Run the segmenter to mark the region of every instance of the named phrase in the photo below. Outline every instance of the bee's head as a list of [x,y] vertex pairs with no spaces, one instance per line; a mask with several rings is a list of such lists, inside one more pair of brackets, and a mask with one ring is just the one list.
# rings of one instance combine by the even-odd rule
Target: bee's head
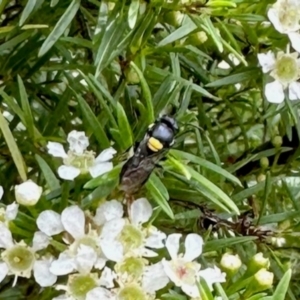
[[174,143],[174,139],[175,135],[178,131],[178,125],[175,119],[169,116],[165,115],[160,118],[153,124],[150,125],[147,132],[149,136],[148,144],[147,144],[150,150],[154,152],[157,152],[163,149],[163,148],[167,148],[171,147]]

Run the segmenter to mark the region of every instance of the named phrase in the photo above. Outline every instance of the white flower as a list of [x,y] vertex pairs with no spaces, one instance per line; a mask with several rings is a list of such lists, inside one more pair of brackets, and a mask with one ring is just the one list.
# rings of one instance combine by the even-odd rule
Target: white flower
[[222,274],[219,269],[215,267],[214,269],[210,268],[200,271],[200,264],[194,261],[202,252],[203,240],[198,234],[188,234],[185,240],[185,255],[179,254],[178,255],[180,243],[179,242],[182,235],[174,233],[168,236],[166,242],[166,246],[171,257],[170,262],[163,258],[162,262],[164,270],[170,279],[174,284],[182,289],[184,293],[191,297],[200,297],[200,295],[197,284],[201,277],[204,277],[207,284],[211,287],[212,283],[225,281],[225,274]]
[[[97,246],[98,234],[94,231],[90,229],[88,233],[85,233],[85,216],[83,211],[77,206],[69,206],[62,212],[61,217],[56,213],[52,211],[45,211],[40,214],[37,220],[37,222],[39,229],[48,235],[57,234],[65,230],[73,238],[72,243],[68,249],[60,253],[58,259],[54,260],[51,265],[50,270],[54,275],[66,275],[76,270],[84,274],[89,273],[94,266],[100,269],[104,267],[106,260],[102,254],[101,249]],[[47,229],[47,221],[50,225]]]
[[293,47],[296,51],[300,52],[300,32],[299,34],[300,26],[300,4],[299,0],[277,0],[271,7],[268,11],[268,16],[270,20],[274,26],[277,31],[284,34],[287,34]]
[[4,187],[0,186],[0,201],[2,199],[4,192],[3,188]]
[[[119,262],[123,260],[124,255],[151,257],[158,256],[155,252],[149,249],[150,248],[158,249],[164,247],[163,240],[167,237],[164,233],[159,231],[152,226],[148,228],[143,228],[142,224],[148,222],[153,212],[150,204],[146,198],[140,198],[133,202],[130,208],[129,219],[117,217],[106,222],[103,226],[99,240],[99,244],[105,256],[112,261]],[[109,206],[100,206],[97,212],[100,215],[104,215],[109,216],[108,210]],[[115,208],[112,204],[110,207],[114,213],[115,212]],[[116,214],[120,217],[120,211]],[[105,210],[105,212],[101,212],[101,210]]]
[[18,243],[14,243],[11,233],[4,223],[0,223],[0,230],[1,234],[0,243],[0,248],[6,248],[1,254],[2,261],[0,264],[0,282],[8,275],[15,275],[15,280],[13,285],[17,284],[16,283],[17,277],[21,277],[30,278],[33,270],[36,281],[40,286],[44,287],[53,285],[56,281],[57,277],[49,272],[49,261],[52,258],[47,258],[37,259],[36,251],[41,250],[45,243],[41,244],[41,240],[35,236],[32,247],[30,247],[23,242]]
[[47,147],[48,153],[55,157],[59,157],[63,159],[64,165],[60,166],[58,170],[59,176],[63,179],[72,180],[79,175],[89,173],[93,178],[101,175],[109,171],[113,168],[113,164],[109,161],[113,158],[113,156],[116,152],[113,148],[109,148],[102,151],[95,159],[95,153],[92,151],[88,151],[86,150],[89,144],[88,138],[86,137],[84,132],[79,132],[74,130],[70,132],[67,139],[69,144],[69,150],[67,154],[64,149],[62,144],[55,142],[48,142]]
[[298,53],[284,54],[286,53],[280,52],[278,53],[276,59],[274,54],[270,50],[268,53],[264,53],[258,54],[258,58],[259,62],[262,67],[264,73],[270,72],[270,75],[276,80],[272,82],[265,85],[265,95],[268,101],[272,103],[279,103],[283,102],[285,97],[284,92],[285,89],[288,89],[288,96],[290,100],[295,100],[300,99],[300,83],[296,81],[300,78],[300,59],[298,59]]
[[27,181],[19,185],[15,185],[15,194],[16,200],[19,204],[27,206],[32,206],[36,204],[40,198],[42,193],[42,187],[39,186],[31,180],[27,180]]

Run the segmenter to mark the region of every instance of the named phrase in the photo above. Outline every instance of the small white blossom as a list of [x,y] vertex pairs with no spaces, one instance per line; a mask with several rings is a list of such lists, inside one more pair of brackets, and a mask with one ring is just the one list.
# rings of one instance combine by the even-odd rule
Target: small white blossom
[[288,96],[290,100],[295,100],[300,99],[300,83],[296,81],[300,78],[300,60],[297,53],[286,54],[282,52],[278,53],[276,59],[274,54],[270,50],[268,53],[264,53],[258,54],[258,59],[264,73],[269,73],[276,80],[266,84],[265,89],[265,95],[268,101],[272,103],[279,103],[283,102],[285,97],[284,93],[285,89],[288,89]]
[[2,261],[0,264],[0,282],[4,279],[6,275],[15,275],[14,286],[18,277],[31,278],[32,270],[37,283],[44,287],[53,285],[56,281],[57,277],[49,272],[49,266],[48,262],[50,258],[46,258],[38,259],[35,251],[42,249],[39,244],[40,241],[38,241],[36,236],[34,241],[35,247],[30,247],[23,242],[17,243],[14,242],[11,233],[4,223],[0,223],[0,230],[1,234],[0,243],[0,248],[6,248],[1,254]]
[[27,181],[19,185],[15,185],[15,194],[16,200],[19,204],[27,206],[32,206],[36,204],[40,198],[42,194],[42,187],[39,186],[31,180],[27,180]]
[[59,176],[63,179],[72,180],[81,174],[89,173],[93,178],[101,175],[105,173],[110,171],[113,167],[111,160],[116,152],[113,148],[109,148],[102,151],[95,159],[95,152],[86,150],[89,145],[89,141],[84,132],[79,132],[74,130],[69,133],[67,140],[69,144],[69,150],[67,154],[64,149],[62,144],[55,142],[48,142],[47,147],[48,153],[55,157],[59,157],[63,159],[64,165],[60,166],[58,170]]
[[300,26],[300,2],[297,0],[277,0],[271,7],[268,11],[268,16],[270,20],[274,26],[277,31],[284,34],[287,34],[293,47],[296,51],[300,52],[300,32],[299,34]]
[[[154,252],[148,248],[158,249],[164,247],[163,240],[167,237],[164,233],[159,231],[152,226],[148,228],[145,228],[141,225],[150,220],[153,211],[150,204],[146,198],[140,198],[133,202],[130,208],[128,219],[117,217],[106,222],[103,226],[99,240],[99,244],[105,256],[112,261],[119,262],[123,260],[124,255],[128,255],[148,257],[153,257],[158,255]],[[115,208],[111,206],[111,210],[115,211]],[[105,215],[109,215],[107,211]]]
[[2,199],[4,192],[3,188],[4,187],[0,186],[0,201]]
[[69,274],[76,270],[84,274],[88,273],[95,267],[101,269],[105,266],[106,259],[102,254],[101,250],[97,245],[98,239],[98,235],[95,231],[90,229],[88,233],[85,233],[85,216],[83,211],[76,205],[65,208],[61,215],[60,221],[55,213],[51,213],[52,216],[55,220],[56,226],[49,232],[46,226],[46,222],[43,220],[43,216],[49,220],[50,212],[46,214],[42,213],[37,220],[38,228],[46,233],[59,233],[62,229],[68,233],[73,239],[68,249],[61,253],[58,258],[52,262],[50,269],[52,273],[59,276]]
[[200,264],[194,261],[202,252],[203,240],[198,234],[188,234],[185,240],[185,254],[178,254],[179,250],[181,234],[175,234],[168,235],[166,242],[166,246],[171,257],[170,262],[163,258],[162,263],[165,271],[169,278],[175,285],[179,287],[189,296],[195,298],[200,296],[197,284],[201,277],[204,278],[210,288],[212,288],[212,284],[218,282],[225,282],[225,273],[222,273],[217,267],[213,268],[209,268],[200,271]]

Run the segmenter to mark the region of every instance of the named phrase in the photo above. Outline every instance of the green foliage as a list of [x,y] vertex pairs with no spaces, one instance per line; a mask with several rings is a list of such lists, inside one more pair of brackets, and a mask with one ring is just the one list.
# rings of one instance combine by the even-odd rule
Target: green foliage
[[[299,189],[299,139],[300,135],[299,102],[287,100],[279,105],[267,103],[264,93],[264,86],[268,81],[258,66],[257,54],[270,49],[285,51],[288,39],[266,23],[268,7],[275,1],[219,0],[202,1],[126,0],[107,1],[89,0],[58,1],[30,0],[26,1],[1,1],[0,6],[1,17],[0,38],[0,182],[6,192],[5,205],[14,201],[12,187],[30,178],[44,188],[44,197],[40,206],[30,209],[22,208],[12,228],[18,239],[32,240],[37,214],[45,209],[54,208],[60,211],[71,203],[78,203],[83,209],[93,209],[104,199],[121,198],[118,188],[119,173],[130,147],[140,140],[150,124],[164,112],[173,115],[178,121],[180,129],[173,147],[141,191],[158,209],[154,224],[168,233],[201,232],[205,239],[204,259],[217,264],[225,251],[239,254],[245,267],[254,253],[261,252],[272,261],[270,270],[275,276],[272,289],[252,295],[249,299],[300,299],[299,275],[299,232],[300,196]],[[48,155],[46,145],[50,141],[66,143],[67,134],[73,130],[85,131],[90,139],[90,147],[95,153],[112,146],[118,151],[113,161],[114,169],[96,178],[84,177],[71,182],[60,179],[56,171],[62,162]],[[58,294],[54,289],[47,288],[43,290],[32,280],[22,280],[12,289],[10,277],[0,284],[0,299],[51,299]],[[215,294],[223,299],[240,299],[246,286],[239,286],[232,292],[229,283],[217,286]],[[200,223],[204,216],[199,207],[209,209],[222,228],[204,230]],[[249,210],[254,210],[253,230],[241,231],[243,219],[239,215]],[[200,282],[203,299],[214,299],[208,287]],[[186,299],[183,295],[166,293],[161,299]],[[233,229],[221,224],[224,219],[240,224]],[[272,139],[277,136],[283,137],[282,145],[272,145]],[[268,157],[269,165],[260,166],[260,159]],[[241,279],[242,274],[237,274],[231,284]],[[278,241],[285,240],[284,248]]]

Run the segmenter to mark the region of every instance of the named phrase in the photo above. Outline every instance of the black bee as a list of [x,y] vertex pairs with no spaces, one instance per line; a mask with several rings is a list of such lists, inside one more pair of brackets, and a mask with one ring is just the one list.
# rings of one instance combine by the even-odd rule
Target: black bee
[[175,140],[174,138],[178,130],[178,126],[176,120],[171,117],[165,115],[158,119],[155,123],[150,125],[142,141],[138,143],[134,150],[134,154],[124,165],[120,174],[120,190],[124,191],[126,195],[131,195],[139,191],[141,187],[147,180],[154,169],[158,161],[164,157],[169,148],[173,145]]

